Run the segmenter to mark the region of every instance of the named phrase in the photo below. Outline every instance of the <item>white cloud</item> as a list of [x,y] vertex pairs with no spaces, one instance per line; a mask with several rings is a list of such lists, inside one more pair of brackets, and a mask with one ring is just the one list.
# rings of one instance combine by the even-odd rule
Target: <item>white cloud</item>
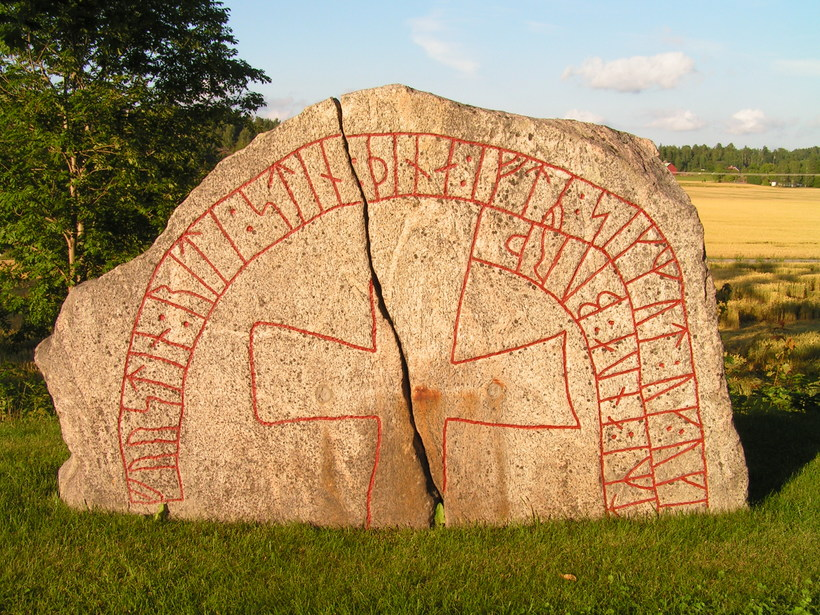
[[692,112],[688,110],[678,110],[663,112],[656,114],[656,118],[647,125],[650,127],[659,128],[678,132],[693,131],[704,127],[706,123]]
[[295,99],[292,97],[286,97],[282,98],[275,98],[267,99],[264,111],[264,116],[270,119],[277,119],[282,121],[296,115],[308,105],[307,101],[300,99]]
[[729,133],[741,135],[765,132],[780,125],[779,122],[766,117],[764,112],[759,109],[743,109],[733,114],[727,129]]
[[775,67],[779,70],[786,73],[797,76],[814,77],[820,77],[820,59],[798,59],[794,60],[783,60],[775,62]]
[[474,75],[479,68],[479,64],[466,56],[458,44],[444,39],[445,27],[441,19],[435,16],[428,16],[409,20],[411,31],[411,40],[422,48],[430,58],[444,65],[454,69],[466,75]]
[[564,114],[564,119],[569,119],[599,124],[604,123],[604,117],[589,111],[577,109],[571,109]]
[[570,66],[565,69],[562,79],[578,76],[590,87],[597,89],[611,89],[619,91],[637,93],[655,87],[670,89],[677,86],[682,77],[694,72],[694,60],[681,52],[670,52],[651,56],[637,56],[605,62],[599,57],[587,58],[579,68]]

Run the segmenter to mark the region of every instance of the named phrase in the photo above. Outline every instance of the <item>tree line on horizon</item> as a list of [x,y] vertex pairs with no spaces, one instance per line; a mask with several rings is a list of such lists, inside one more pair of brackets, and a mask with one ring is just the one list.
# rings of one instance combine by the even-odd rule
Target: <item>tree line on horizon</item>
[[731,143],[725,146],[719,143],[713,147],[705,145],[659,146],[660,155],[664,161],[674,164],[679,172],[703,172],[717,175],[719,181],[729,181],[741,179],[751,184],[763,184],[772,181],[798,186],[820,187],[820,147],[799,148],[795,150],[744,147],[739,149]]

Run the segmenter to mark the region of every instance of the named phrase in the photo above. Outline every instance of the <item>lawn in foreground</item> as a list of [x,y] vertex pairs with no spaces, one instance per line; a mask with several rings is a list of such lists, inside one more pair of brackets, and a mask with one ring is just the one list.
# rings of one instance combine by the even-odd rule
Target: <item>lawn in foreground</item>
[[759,186],[748,184],[691,182],[681,181],[680,185],[686,191],[696,208],[704,226],[708,257],[713,258],[739,258],[820,259],[820,189]]
[[[517,527],[379,531],[319,529],[300,525],[284,526],[168,521],[125,515],[77,512],[67,508],[56,496],[55,472],[66,456],[56,419],[17,420],[0,424],[0,612],[221,613],[367,613],[541,612],[602,613],[817,613],[820,590],[820,462],[817,456],[820,415],[797,414],[798,424],[785,415],[789,441],[799,444],[812,462],[798,461],[794,478],[768,484],[769,496],[749,510],[714,516],[666,517],[646,520],[546,521]],[[769,426],[750,418],[738,424],[745,442],[770,441]]]

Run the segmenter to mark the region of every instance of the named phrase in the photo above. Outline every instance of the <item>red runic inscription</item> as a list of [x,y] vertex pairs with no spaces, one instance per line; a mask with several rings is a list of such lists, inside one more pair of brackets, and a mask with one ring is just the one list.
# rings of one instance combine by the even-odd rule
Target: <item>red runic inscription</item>
[[[179,467],[179,444],[188,371],[200,337],[220,299],[254,260],[311,223],[344,207],[362,207],[362,200],[351,199],[346,166],[352,162],[367,202],[420,197],[446,200],[477,206],[479,211],[453,327],[452,364],[490,359],[493,355],[464,358],[458,354],[458,333],[465,292],[475,267],[488,267],[532,284],[563,309],[586,344],[586,355],[594,375],[600,426],[601,507],[614,516],[640,509],[701,508],[710,504],[697,379],[680,265],[662,231],[641,207],[566,170],[513,150],[439,134],[388,132],[326,137],[298,148],[220,199],[200,215],[162,256],[149,281],[134,323],[122,378],[119,429],[120,453],[130,502],[141,505],[185,499]],[[371,525],[371,504],[382,439],[382,419],[374,414],[353,412],[340,416],[309,416],[261,423],[283,429],[302,421],[375,421],[377,428],[374,461],[367,494],[367,525]],[[502,243],[493,254],[478,253],[476,240],[490,216],[510,221],[519,230],[498,240]],[[447,416],[442,429],[444,491],[447,487],[447,429],[454,423],[472,423],[500,429],[565,429],[579,426],[502,423]],[[375,319],[371,347],[357,346],[284,323],[257,323],[344,344],[357,351],[375,351]],[[339,151],[349,145],[351,159],[343,160],[327,154],[333,148]],[[254,330],[250,332],[251,362]],[[568,384],[567,403],[572,407]]]

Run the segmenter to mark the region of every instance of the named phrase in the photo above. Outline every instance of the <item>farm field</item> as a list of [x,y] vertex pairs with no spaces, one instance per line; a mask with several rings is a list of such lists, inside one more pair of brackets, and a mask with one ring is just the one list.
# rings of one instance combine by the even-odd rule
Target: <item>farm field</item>
[[705,228],[706,249],[717,294],[721,335],[724,345],[727,378],[736,416],[751,409],[766,410],[771,409],[817,411],[820,370],[820,190],[811,188],[787,188],[741,184],[692,182],[684,180],[680,184],[693,201]]
[[707,255],[711,258],[735,258],[820,259],[820,189],[806,188],[788,188],[745,184],[680,181],[681,187],[686,191],[696,208],[704,226]]

